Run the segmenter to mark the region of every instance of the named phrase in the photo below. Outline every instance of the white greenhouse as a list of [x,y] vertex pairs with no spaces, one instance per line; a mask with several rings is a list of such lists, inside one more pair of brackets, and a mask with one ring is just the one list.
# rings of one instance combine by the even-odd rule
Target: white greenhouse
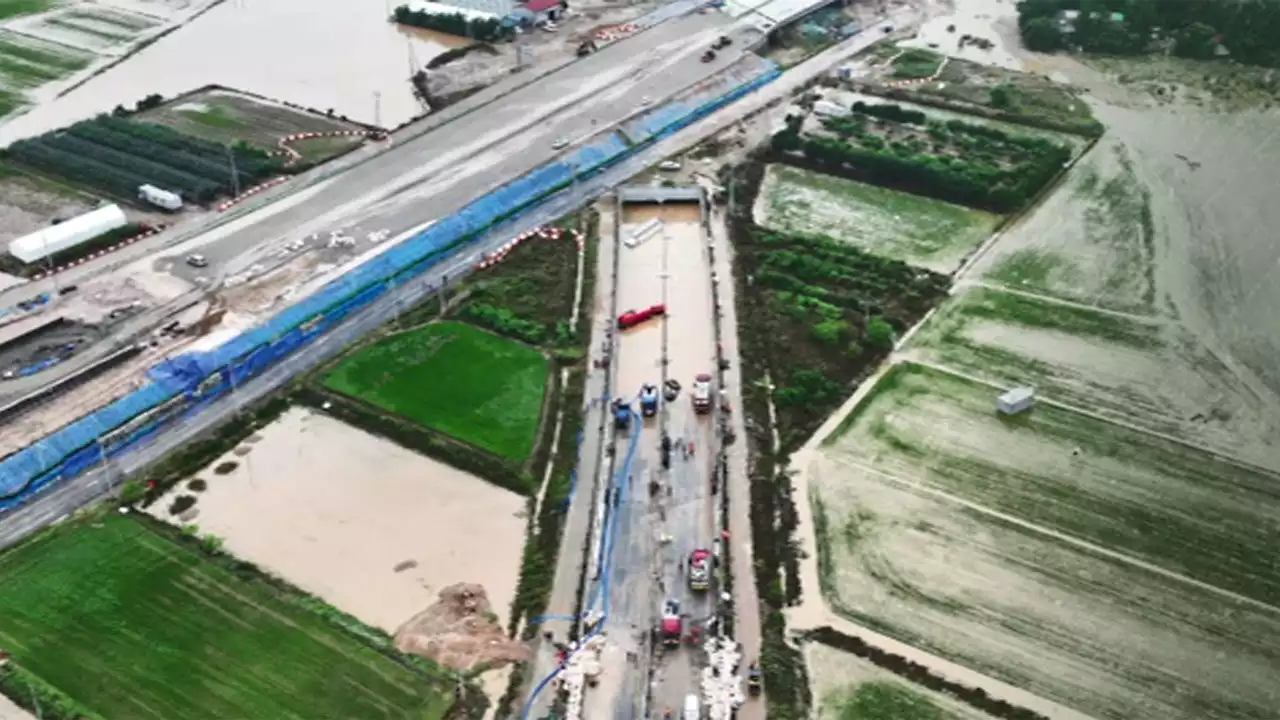
[[111,204],[13,240],[9,245],[9,253],[23,263],[30,264],[65,250],[69,249],[126,225],[128,221],[124,213],[118,205]]

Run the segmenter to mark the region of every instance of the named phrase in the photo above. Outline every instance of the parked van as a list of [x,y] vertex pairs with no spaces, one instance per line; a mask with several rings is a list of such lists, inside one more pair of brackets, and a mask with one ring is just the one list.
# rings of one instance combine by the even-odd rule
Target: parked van
[[684,703],[683,715],[682,716],[683,720],[700,720],[701,716],[701,705],[698,695],[691,694],[686,696]]

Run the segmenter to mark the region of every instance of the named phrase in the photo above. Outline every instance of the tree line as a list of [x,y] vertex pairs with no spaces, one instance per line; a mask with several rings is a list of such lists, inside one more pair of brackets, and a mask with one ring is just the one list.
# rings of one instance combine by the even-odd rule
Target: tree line
[[[1215,57],[1220,43],[1234,60],[1266,67],[1280,67],[1280,2],[1264,0],[1023,0],[1018,3],[1019,25],[1024,42],[1029,49],[1046,53],[1077,46],[1084,51],[1120,55],[1134,55],[1165,51],[1181,57],[1204,59]],[[1073,23],[1059,23],[1060,13],[1071,10],[1080,12]]]
[[[801,134],[802,118],[790,117],[785,128],[773,136],[772,149],[786,161],[825,172],[910,191],[948,201],[1001,212],[1011,212],[1023,206],[1041,190],[1071,157],[1070,147],[1041,138],[1007,134],[1002,129],[954,120],[943,123],[928,121],[921,125],[925,114],[892,105],[870,105],[846,118],[830,118],[823,123],[834,135]],[[888,142],[868,127],[883,122],[903,122],[920,127],[929,136],[927,141],[917,137]]]
[[438,31],[453,35],[489,42],[500,40],[507,33],[498,19],[469,19],[461,13],[434,13],[421,10],[413,10],[406,6],[398,6],[393,13],[392,20],[399,24]]

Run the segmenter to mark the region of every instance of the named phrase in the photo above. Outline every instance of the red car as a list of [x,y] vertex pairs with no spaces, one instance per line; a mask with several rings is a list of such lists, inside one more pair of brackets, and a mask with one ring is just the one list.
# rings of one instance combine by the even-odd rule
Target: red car
[[647,321],[655,317],[664,316],[666,312],[665,304],[657,304],[646,309],[637,311],[635,310],[628,311],[619,316],[618,321],[618,329],[625,330],[634,327]]

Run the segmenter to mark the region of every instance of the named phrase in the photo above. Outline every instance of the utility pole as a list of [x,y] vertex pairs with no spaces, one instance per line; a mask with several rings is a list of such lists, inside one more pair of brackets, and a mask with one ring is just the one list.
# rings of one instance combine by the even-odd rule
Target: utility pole
[[374,105],[374,125],[379,128],[382,127],[380,111],[380,105],[381,95],[380,91],[373,91]]
[[53,287],[53,295],[50,300],[55,300],[58,296],[60,292],[56,270],[53,264],[53,256],[47,252],[47,236],[42,232],[41,238],[42,250],[46,264],[47,270],[51,278]]

